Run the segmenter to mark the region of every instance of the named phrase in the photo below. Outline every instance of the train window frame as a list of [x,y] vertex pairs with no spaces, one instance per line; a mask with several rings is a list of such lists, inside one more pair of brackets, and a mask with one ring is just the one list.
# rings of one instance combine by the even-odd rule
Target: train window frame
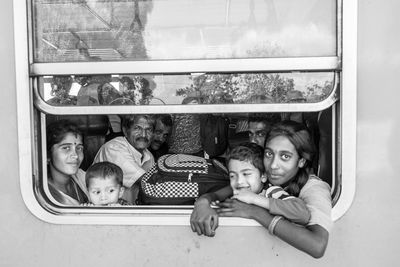
[[[193,206],[170,206],[161,208],[155,207],[140,206],[134,209],[118,208],[119,209],[71,207],[66,209],[51,205],[42,193],[43,189],[39,185],[37,176],[40,168],[45,169],[45,161],[40,160],[41,155],[37,153],[38,147],[43,146],[40,134],[33,130],[38,127],[36,123],[45,124],[44,115],[38,115],[33,104],[35,100],[38,105],[44,105],[37,97],[36,90],[31,90],[36,87],[35,77],[39,76],[72,73],[96,74],[107,73],[107,62],[53,63],[39,63],[29,64],[32,60],[32,49],[29,45],[32,41],[32,37],[28,33],[32,23],[27,11],[31,8],[26,1],[14,1],[14,30],[18,130],[19,170],[21,194],[26,205],[33,214],[44,221],[59,224],[110,224],[133,225],[189,225],[189,217]],[[337,16],[338,24],[337,57],[297,58],[243,59],[190,60],[177,64],[176,68],[168,71],[168,62],[163,61],[143,62],[118,62],[112,73],[124,73],[126,68],[132,73],[144,74],[149,73],[188,72],[192,73],[203,72],[224,72],[293,71],[340,70],[340,103],[337,107],[340,111],[339,124],[336,131],[338,135],[339,165],[341,178],[338,187],[340,191],[332,211],[332,216],[335,221],[343,216],[350,207],[354,197],[356,180],[356,139],[357,85],[356,81],[357,39],[356,35],[357,25],[357,1],[337,1],[338,9]],[[251,226],[259,224],[252,220],[237,218],[221,218],[220,225],[226,225],[237,226],[242,225]],[[319,110],[319,104],[305,104],[307,111]],[[179,112],[197,112],[205,107],[198,107],[199,110],[179,107]],[[286,106],[287,111],[295,111],[302,108],[294,106]],[[254,112],[263,108],[262,103],[252,106]],[[111,113],[119,111],[118,107],[110,107]],[[177,107],[171,106],[171,110],[177,112]],[[68,113],[67,108],[59,112]],[[43,125],[40,130],[44,132]]]

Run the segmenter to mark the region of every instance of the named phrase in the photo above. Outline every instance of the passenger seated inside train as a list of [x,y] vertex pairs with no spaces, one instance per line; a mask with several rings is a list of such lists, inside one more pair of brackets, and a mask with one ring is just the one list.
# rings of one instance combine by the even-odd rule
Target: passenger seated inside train
[[59,120],[53,122],[47,126],[47,156],[48,168],[47,172],[48,176],[48,188],[53,198],[59,203],[63,205],[78,205],[81,203],[86,203],[88,200],[88,195],[84,178],[85,174],[84,171],[79,168],[84,158],[83,138],[83,134],[75,124],[67,120]]
[[168,141],[170,137],[172,125],[173,125],[171,115],[167,114],[156,114],[154,117],[155,123],[155,127],[153,137],[150,145],[148,149],[153,154],[155,161],[157,161],[159,157],[168,153],[169,148],[168,145]]
[[[248,218],[255,220],[267,229],[271,235],[275,235],[291,245],[315,257],[322,257],[326,248],[333,223],[331,217],[332,203],[329,185],[313,174],[311,168],[312,158],[315,152],[315,147],[308,129],[304,124],[292,121],[284,121],[274,125],[268,135],[265,144],[263,162],[269,183],[276,186],[282,186],[291,195],[299,198],[305,202],[311,214],[310,220],[305,227],[300,227],[292,220],[272,213],[263,207],[258,206],[249,199],[250,204],[231,198],[233,191],[237,188],[226,187],[216,192],[202,195],[196,201],[190,220],[192,230],[199,235],[214,236],[217,228],[219,216]],[[217,208],[212,208],[211,204],[217,200]]]
[[105,161],[103,162],[99,162],[94,164],[87,169],[85,177],[85,180],[88,191],[89,201],[86,205],[88,206],[92,205],[97,206],[110,206],[131,205],[122,198],[124,192],[123,179],[123,172],[121,168],[115,164]]

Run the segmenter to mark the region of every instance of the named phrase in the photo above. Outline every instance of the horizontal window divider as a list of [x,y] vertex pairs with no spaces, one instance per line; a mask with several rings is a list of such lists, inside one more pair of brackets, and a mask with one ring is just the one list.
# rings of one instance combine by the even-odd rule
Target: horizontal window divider
[[340,70],[341,67],[339,58],[335,56],[329,57],[298,57],[276,58],[227,59],[176,60],[136,61],[113,61],[91,62],[71,62],[49,63],[33,63],[30,67],[30,76],[73,75],[83,74],[87,75],[106,74],[166,74],[189,73],[213,73],[248,72],[281,72],[304,71],[325,71]]
[[[152,105],[130,106],[52,106],[48,104],[40,98],[35,97],[35,106],[41,111],[48,114],[59,115],[85,115],[94,114],[98,115],[105,114],[148,114],[169,113],[173,114],[180,113],[248,113],[249,111],[258,113],[267,112],[311,112],[323,110],[331,106],[337,100],[335,96],[331,95],[323,101],[315,103],[290,103],[270,104],[212,104],[190,105]],[[249,105],[252,107],[249,109]]]
[[54,106],[49,104],[40,96],[37,84],[34,82],[34,94],[33,94],[35,106],[41,111],[48,114],[59,115],[76,115],[103,114],[107,115],[114,114],[146,114],[169,113],[173,114],[180,113],[249,113],[249,105],[251,106],[250,110],[257,113],[268,112],[313,112],[323,110],[334,104],[337,100],[338,95],[336,93],[338,86],[338,74],[336,71],[334,81],[334,87],[328,97],[319,102],[313,103],[280,103],[240,104],[210,104],[188,105],[175,104],[175,105],[134,105],[124,106],[104,105],[82,106]]

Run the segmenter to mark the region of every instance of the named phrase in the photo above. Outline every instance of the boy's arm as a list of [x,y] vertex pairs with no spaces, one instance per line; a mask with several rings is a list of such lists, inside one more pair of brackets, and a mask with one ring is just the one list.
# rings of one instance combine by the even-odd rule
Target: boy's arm
[[280,215],[294,222],[302,225],[306,225],[309,221],[310,217],[310,213],[305,204],[301,199],[291,196],[285,191],[280,187],[276,186],[272,186],[266,191],[266,195],[260,195],[250,191],[243,191],[239,192],[231,198],[236,199],[248,204],[252,204],[269,210],[271,214],[276,215]]
[[200,201],[200,202],[206,200],[207,200],[209,205],[211,204],[211,202],[219,201],[223,201],[233,195],[233,193],[232,189],[230,185],[227,186],[222,188],[214,192],[207,193],[202,195],[197,199],[196,203]]
[[270,199],[265,197],[266,196],[255,195],[253,198],[253,199],[252,203],[248,203],[247,201],[248,204],[253,204],[266,209],[269,210],[270,210]]
[[278,186],[270,186],[266,191],[266,195],[270,200],[270,213],[275,215],[279,215],[283,216],[291,221],[302,225],[306,225],[310,220],[311,214],[304,201],[299,198],[289,195],[282,187]]
[[234,192],[232,199],[236,199],[245,203],[249,204],[253,204],[266,209],[268,210],[270,209],[269,198],[266,197],[255,193],[251,191],[249,191],[245,190],[247,191]]
[[227,186],[215,192],[205,194],[199,197],[196,201],[191,215],[190,220],[191,227],[193,232],[197,232],[198,235],[215,236],[215,230],[218,226],[218,215],[214,209],[210,206],[213,201],[223,201],[228,198],[233,194],[231,186]]
[[284,200],[280,199],[269,198],[269,210],[271,214],[276,215],[280,215],[295,223],[302,225],[307,225],[309,221],[311,216],[310,212],[307,207],[303,200],[295,197],[292,197]]

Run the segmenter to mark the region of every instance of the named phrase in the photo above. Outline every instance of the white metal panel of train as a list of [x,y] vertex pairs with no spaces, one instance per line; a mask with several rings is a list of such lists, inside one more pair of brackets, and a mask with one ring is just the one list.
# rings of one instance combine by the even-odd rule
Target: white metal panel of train
[[[395,13],[400,6],[396,1],[352,1],[330,0],[311,1],[275,0],[206,0],[196,1],[174,0],[91,0],[83,1],[61,0],[40,0],[20,1],[4,0],[2,4],[0,23],[1,34],[0,51],[3,100],[1,105],[0,120],[2,124],[2,155],[0,163],[3,176],[1,189],[0,266],[169,266],[342,266],[394,266],[399,248],[397,242],[400,238],[400,209],[395,207],[400,201],[397,156],[400,147],[396,138],[400,132],[396,80],[400,67],[399,37],[397,30],[400,20]],[[262,116],[272,121],[288,116],[299,118],[315,132],[315,142],[319,149],[319,157],[314,166],[315,172],[331,186],[333,227],[325,254],[321,259],[315,259],[274,236],[253,220],[238,218],[221,218],[215,237],[198,236],[191,231],[189,220],[193,205],[142,205],[115,207],[94,207],[62,205],[54,198],[48,186],[46,124],[64,118],[74,121],[85,134],[85,158],[81,166],[84,171],[88,168],[110,129],[110,120],[114,114],[211,114],[224,116],[229,122],[229,141],[232,146],[247,139],[246,124],[249,118]],[[182,105],[182,100],[189,95],[202,96],[200,105]],[[127,90],[124,81],[132,82],[132,90]],[[117,97],[111,96],[110,90],[116,92]],[[102,89],[106,83],[109,91]]]

